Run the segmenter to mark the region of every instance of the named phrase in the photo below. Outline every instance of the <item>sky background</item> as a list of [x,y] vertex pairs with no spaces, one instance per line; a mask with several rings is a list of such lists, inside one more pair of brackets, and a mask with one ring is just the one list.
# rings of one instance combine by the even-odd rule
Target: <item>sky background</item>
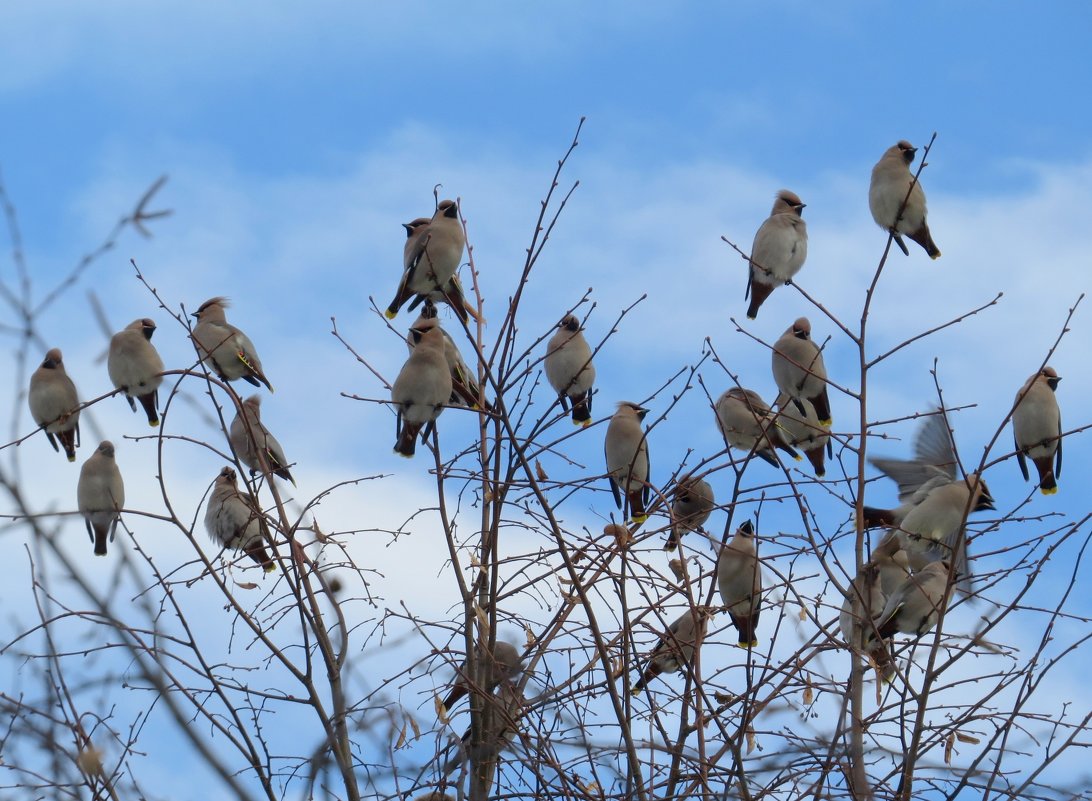
[[[587,120],[561,183],[580,182],[530,281],[520,329],[526,343],[546,332],[591,286],[597,306],[586,328],[597,343],[623,308],[648,293],[600,355],[596,419],[605,418],[618,400],[642,400],[682,366],[697,363],[707,336],[741,382],[773,401],[768,350],[736,332],[731,318],[744,323],[746,268],[721,235],[748,249],[779,188],[793,189],[808,204],[809,256],[798,283],[841,319],[852,322],[886,241],[867,208],[868,172],[885,149],[902,137],[920,146],[938,133],[923,179],[941,260],[893,252],[873,308],[873,354],[1005,293],[996,307],[899,353],[877,371],[870,389],[872,419],[896,418],[934,405],[933,359],[950,405],[978,404],[955,421],[960,455],[976,463],[1027,376],[1037,370],[1075,300],[1089,288],[1085,217],[1092,201],[1089,33],[1092,11],[1086,4],[926,3],[908,8],[876,3],[551,4],[549,9],[472,3],[413,6],[328,2],[294,5],[105,1],[92,4],[48,1],[0,6],[0,176],[16,211],[36,292],[52,289],[160,174],[170,178],[152,205],[174,209],[147,241],[129,234],[39,321],[49,345],[63,348],[69,373],[85,399],[109,390],[105,366],[94,361],[105,347],[84,293],[94,288],[116,330],[143,315],[158,320],[156,343],[169,368],[193,360],[187,340],[133,276],[133,257],[170,307],[191,310],[215,294],[233,298],[229,319],[251,335],[277,393],[263,397],[263,418],[294,462],[301,499],[348,478],[385,474],[385,480],[343,489],[317,513],[327,531],[392,528],[432,496],[424,458],[407,463],[391,453],[395,421],[385,409],[345,399],[341,392],[384,398],[382,386],[330,335],[331,323],[390,381],[405,359],[403,346],[368,306],[386,306],[399,280],[405,221],[431,213],[433,185],[461,199],[490,320],[500,321],[518,277],[543,196],[582,116]],[[388,606],[408,594],[421,615],[454,615],[454,583],[419,581],[444,569],[427,526],[390,547],[384,535],[350,537],[349,551],[381,572],[374,588]],[[130,505],[161,512],[153,442],[125,440],[148,432],[121,399],[108,399],[90,417],[116,444]],[[689,394],[651,438],[654,483],[665,483],[690,447],[701,457],[721,448],[708,403],[699,390]],[[770,343],[800,314],[809,314],[832,376],[854,385],[852,344],[792,290],[774,292],[748,330]],[[1066,429],[1087,425],[1089,310],[1084,302],[1054,359]],[[30,501],[40,509],[73,510],[77,472],[37,437],[18,449]],[[175,442],[164,475],[183,514],[192,514],[223,461],[206,450]],[[1060,494],[1032,499],[1036,508],[1078,519],[1088,512],[1086,437],[1068,441]],[[598,527],[614,511],[604,481],[565,507],[569,519]],[[988,475],[999,508],[1012,509],[1032,492],[1010,460]],[[580,479],[601,472],[602,426],[569,441]],[[26,587],[25,529],[6,530],[4,580]],[[188,557],[193,546],[141,522],[148,545],[163,561]],[[180,406],[166,433],[214,437],[200,418]],[[442,437],[461,444],[476,431],[468,415],[441,418]],[[873,452],[906,454],[914,426],[898,426]],[[707,363],[702,372],[714,397],[730,385],[722,370]],[[835,426],[857,416],[850,398],[832,398]],[[79,463],[91,453],[99,437],[86,425]],[[72,552],[91,549],[73,520]],[[880,483],[873,498],[894,501],[894,487]],[[16,405],[21,434],[32,428],[27,411]],[[106,582],[109,568],[94,560],[86,568]],[[6,365],[20,343],[2,339]],[[4,258],[0,278],[12,281],[11,259]],[[570,471],[559,458],[547,471]]]

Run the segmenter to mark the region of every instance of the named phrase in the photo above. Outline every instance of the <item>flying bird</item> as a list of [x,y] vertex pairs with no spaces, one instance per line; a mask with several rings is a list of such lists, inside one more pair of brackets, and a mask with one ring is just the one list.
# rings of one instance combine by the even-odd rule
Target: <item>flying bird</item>
[[80,405],[76,389],[65,370],[60,349],[52,348],[46,355],[45,359],[31,376],[28,393],[28,402],[32,418],[38,426],[45,430],[50,445],[58,452],[58,440],[69,462],[75,462],[75,450],[79,445],[79,427]]
[[626,401],[620,403],[607,428],[604,445],[608,479],[617,507],[626,511],[635,524],[643,523],[647,518],[646,505],[650,495],[649,483],[650,467],[647,439],[641,424],[649,411],[634,403]]
[[750,302],[747,312],[748,319],[755,319],[762,304],[774,289],[789,282],[803,266],[807,253],[807,226],[801,215],[805,205],[796,194],[788,190],[780,190],[777,195],[770,214],[757,231],[752,247],[745,298],[750,297]]
[[228,299],[223,297],[215,297],[206,301],[191,315],[197,319],[191,335],[201,359],[222,381],[232,381],[240,378],[256,387],[264,384],[272,393],[273,387],[264,374],[261,361],[252,342],[246,334],[226,321],[225,309],[230,305]]
[[776,468],[780,466],[774,448],[780,449],[796,460],[802,458],[787,441],[768,404],[754,391],[739,387],[732,387],[723,393],[714,405],[717,423],[727,446],[749,453],[753,453]]
[[243,552],[267,573],[275,571],[277,566],[266,549],[266,543],[272,543],[269,525],[256,499],[249,493],[238,488],[236,473],[231,467],[224,467],[215,480],[213,488],[207,503],[204,522],[210,537],[225,548],[231,548]]
[[780,392],[790,397],[802,415],[807,413],[802,401],[810,401],[814,407],[820,425],[828,426],[832,423],[828,396],[827,375],[822,352],[811,338],[811,323],[805,316],[796,320],[775,343],[772,353],[772,372]]
[[717,562],[717,582],[722,601],[738,634],[738,646],[744,648],[752,648],[758,645],[756,631],[760,616],[762,587],[761,564],[757,556],[754,527],[750,520],[744,520],[731,540],[721,549]]
[[1055,391],[1061,378],[1052,367],[1046,366],[1028,379],[1016,396],[1012,419],[1017,459],[1025,482],[1029,477],[1026,460],[1031,459],[1039,475],[1039,486],[1042,494],[1047,495],[1057,493],[1057,479],[1061,474],[1062,458],[1061,417]]
[[571,417],[573,423],[585,427],[591,424],[592,389],[596,374],[592,359],[592,351],[584,336],[579,319],[575,315],[567,314],[558,325],[558,329],[548,342],[544,368],[549,383],[557,394],[563,409],[567,409],[567,403],[571,401],[572,410]]
[[[269,431],[260,419],[261,396],[256,394],[244,399],[230,426],[229,439],[232,448],[239,460],[250,469],[252,476],[269,471],[294,485],[296,484],[289,470],[289,463],[279,442]],[[262,456],[266,463],[266,468],[262,468]]]
[[156,329],[154,321],[149,318],[140,318],[112,336],[108,351],[107,368],[110,379],[115,389],[122,390],[132,410],[136,411],[134,400],[139,401],[145,412],[149,425],[155,427],[159,425],[158,406],[158,389],[163,379],[164,364],[151,339]]
[[77,487],[78,510],[84,518],[88,534],[94,545],[94,554],[104,557],[107,553],[107,541],[113,541],[121,510],[124,506],[125,498],[123,479],[115,460],[115,450],[111,441],[102,441],[96,450],[82,465]]
[[919,181],[915,179],[909,168],[915,157],[916,149],[907,141],[902,140],[887,149],[873,169],[869,192],[869,204],[872,215],[877,224],[892,235],[905,255],[909,255],[909,251],[900,234],[904,234],[921,246],[932,259],[940,258],[941,253],[933,240],[926,220],[927,214],[925,193]]

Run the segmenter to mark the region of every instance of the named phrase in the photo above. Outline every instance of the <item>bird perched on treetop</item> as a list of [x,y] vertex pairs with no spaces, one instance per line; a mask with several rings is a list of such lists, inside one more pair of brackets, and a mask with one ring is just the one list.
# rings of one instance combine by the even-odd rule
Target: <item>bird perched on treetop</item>
[[933,240],[926,220],[927,212],[925,192],[908,167],[915,158],[916,150],[908,141],[902,140],[887,149],[873,169],[869,193],[869,204],[872,215],[877,224],[892,235],[904,254],[910,254],[900,234],[905,234],[922,247],[933,260],[942,255]]
[[[491,655],[479,642],[476,653],[480,661],[479,666],[484,677],[482,684],[485,693],[491,693],[503,682],[512,682],[518,679],[523,670],[521,655],[517,648],[508,642],[497,640]],[[449,711],[455,703],[470,691],[469,669],[465,661],[458,673],[459,677],[442,703],[443,711]]]
[[434,319],[420,321],[409,332],[416,340],[416,344],[392,386],[392,399],[397,411],[395,452],[410,459],[414,455],[417,435],[424,429],[425,437],[429,434],[452,392],[452,380],[449,366],[444,353],[444,339],[442,331]]
[[769,405],[754,391],[740,387],[732,387],[724,392],[714,405],[717,423],[727,446],[749,453],[753,451],[756,456],[776,467],[780,466],[774,448],[780,449],[798,461],[801,457],[787,442]]
[[650,654],[648,663],[631,689],[631,694],[635,696],[654,678],[664,672],[679,670],[693,661],[695,650],[705,635],[709,621],[715,610],[711,607],[701,606],[694,608],[688,608],[670,626],[667,632],[660,638]]
[[246,334],[226,321],[225,309],[230,305],[228,299],[223,297],[214,297],[203,303],[192,315],[198,321],[191,334],[202,361],[214,371],[221,380],[232,381],[240,378],[255,386],[263,384],[272,392],[273,388],[263,372],[261,361],[252,342]]
[[433,217],[423,225],[421,217],[406,225],[407,239],[404,249],[404,269],[396,294],[384,315],[389,319],[393,319],[405,303],[415,296],[419,299],[410,308],[415,308],[417,302],[426,298],[448,302],[464,322],[471,310],[466,303],[455,275],[461,261],[465,246],[465,235],[460,222],[458,204],[452,200],[444,200],[439,203]]
[[269,525],[256,499],[249,493],[239,489],[236,482],[236,473],[231,467],[224,467],[216,479],[206,507],[205,526],[210,536],[223,547],[242,551],[267,573],[275,571],[277,566],[265,548],[266,543],[271,541]]
[[232,448],[240,461],[250,469],[252,476],[264,472],[259,454],[264,456],[268,471],[296,485],[288,467],[289,463],[279,442],[262,422],[260,416],[261,395],[255,394],[242,401],[240,410],[236,414],[229,428],[229,440]]
[[567,409],[567,400],[572,402],[572,422],[577,425],[587,426],[591,424],[592,389],[596,374],[592,361],[592,351],[584,337],[579,319],[575,315],[567,314],[558,325],[558,329],[548,342],[544,366],[547,379],[557,394],[563,409]]
[[762,304],[774,289],[789,282],[803,266],[807,253],[807,227],[801,215],[805,205],[796,194],[788,190],[780,190],[777,195],[770,214],[757,231],[752,247],[745,298],[751,297],[746,317],[754,320]]
[[807,400],[813,403],[820,425],[828,426],[832,423],[826,382],[827,376],[822,352],[811,338],[811,323],[805,316],[796,320],[775,343],[772,353],[772,370],[775,381],[780,391],[789,396],[802,414],[806,414],[806,410],[801,401]]
[[694,531],[700,531],[716,506],[713,490],[710,484],[703,479],[689,475],[679,478],[674,489],[671,511],[671,530],[663,549],[667,551],[675,551],[684,533]]

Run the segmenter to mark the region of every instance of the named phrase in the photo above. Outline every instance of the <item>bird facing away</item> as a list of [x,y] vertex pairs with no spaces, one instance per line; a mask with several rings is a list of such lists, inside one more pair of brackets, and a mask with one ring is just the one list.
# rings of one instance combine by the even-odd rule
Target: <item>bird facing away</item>
[[791,400],[786,394],[781,393],[776,400],[778,411],[778,421],[782,434],[791,446],[802,450],[814,469],[816,477],[821,478],[825,477],[825,458],[832,456],[832,451],[829,427],[820,424],[814,405],[808,400],[800,401],[804,408],[804,414],[800,414],[796,402]]
[[[461,287],[454,279],[465,248],[465,236],[460,222],[458,205],[452,200],[442,200],[438,205],[433,217],[425,224],[421,224],[422,217],[406,225],[407,239],[404,249],[404,270],[395,296],[385,312],[387,319],[394,319],[403,305],[413,297],[446,300],[465,323],[469,309],[462,295]],[[447,297],[455,288],[458,292],[459,298]]]
[[576,425],[587,426],[591,424],[592,390],[596,373],[592,360],[592,351],[584,336],[579,319],[575,315],[567,314],[560,322],[555,333],[548,342],[544,366],[548,381],[557,394],[563,409],[567,409],[567,403],[571,401],[571,420]]
[[681,669],[692,662],[696,650],[705,636],[709,620],[715,614],[712,607],[701,606],[688,609],[670,625],[668,630],[659,640],[649,656],[649,660],[641,674],[631,689],[631,695],[636,696],[654,678],[664,672],[670,672]]
[[277,566],[266,549],[266,542],[272,542],[268,524],[255,497],[237,487],[236,472],[231,467],[224,467],[216,479],[206,507],[205,525],[210,537],[223,547],[242,551],[267,573],[275,571]]
[[754,239],[749,265],[748,283],[744,298],[751,297],[747,313],[748,319],[755,319],[762,304],[774,289],[789,282],[802,267],[807,256],[807,231],[806,224],[801,215],[805,205],[796,194],[788,190],[780,190],[777,195],[770,215],[759,228]]
[[641,424],[649,411],[634,403],[626,401],[620,403],[608,426],[604,442],[605,457],[609,482],[617,507],[625,510],[634,523],[641,524],[647,519],[646,506],[650,493],[649,485],[650,465],[647,440]]
[[[482,684],[485,694],[491,693],[503,682],[515,682],[523,671],[522,658],[517,648],[510,643],[498,640],[491,655],[488,648],[479,643],[476,649],[476,654],[480,661],[479,668],[480,674],[483,678]],[[459,677],[441,704],[445,712],[449,711],[457,701],[468,694],[471,684],[468,666],[465,661],[458,671]]]
[[832,424],[826,379],[827,375],[822,352],[811,338],[811,323],[805,316],[796,320],[775,343],[772,353],[772,372],[780,392],[790,397],[801,414],[807,414],[802,401],[812,401],[820,425],[828,426]]
[[1060,477],[1062,462],[1061,417],[1055,391],[1061,378],[1052,367],[1046,366],[1028,379],[1017,394],[1012,415],[1012,421],[1018,464],[1025,481],[1030,477],[1025,459],[1031,459],[1039,475],[1039,486],[1042,494],[1047,495],[1057,493],[1056,478]]
[[722,601],[738,634],[738,646],[750,649],[758,645],[756,630],[760,617],[762,585],[761,566],[755,546],[755,531],[752,522],[746,519],[740,526],[731,540],[721,549],[717,563],[717,582]]
[[947,603],[949,592],[949,578],[950,564],[946,561],[935,561],[906,579],[888,598],[883,610],[875,622],[875,629],[882,638],[891,638],[897,633],[912,634],[920,637],[933,629],[937,622],[940,613]]
[[410,328],[410,332],[417,340],[413,350],[404,364],[392,387],[392,399],[397,411],[395,452],[408,458],[414,457],[417,434],[424,428],[424,436],[428,437],[452,392],[452,380],[449,366],[444,354],[444,337],[435,320],[427,320],[419,327]]
[[906,554],[900,549],[897,535],[891,531],[873,550],[871,559],[865,563],[847,590],[839,618],[840,629],[846,641],[853,649],[867,651],[885,679],[889,681],[894,673],[894,664],[886,644],[876,640],[872,626],[885,608],[887,598],[903,584],[911,575]]
[[158,406],[158,389],[162,382],[163,362],[151,340],[156,328],[154,321],[148,318],[140,318],[112,336],[108,352],[107,368],[110,379],[115,389],[122,390],[132,410],[136,411],[135,399],[139,401],[145,412],[150,426],[155,427],[159,425]]
[[191,335],[202,361],[214,371],[221,380],[232,381],[241,378],[254,386],[264,385],[272,392],[273,388],[263,372],[261,361],[251,340],[239,329],[226,321],[225,309],[230,305],[225,297],[214,297],[203,303],[192,315],[198,321]]
[[84,517],[88,534],[94,544],[94,555],[103,556],[107,555],[107,541],[113,542],[120,511],[124,507],[125,497],[123,480],[115,460],[115,450],[111,441],[103,441],[82,466],[77,487],[78,512]]
[[452,337],[439,323],[437,306],[430,300],[426,300],[417,319],[407,334],[406,341],[411,354],[414,349],[421,332],[434,325],[439,327],[444,339],[444,356],[450,370],[453,388],[447,404],[454,406],[465,406],[474,409],[484,406],[488,407],[488,403],[483,397],[476,377],[467,365]]
[[475,759],[486,772],[485,779],[487,797],[495,774],[500,754],[514,742],[519,731],[524,707],[526,702],[522,691],[516,683],[502,681],[496,694],[487,696],[483,710],[480,741],[475,741],[473,727],[468,727],[456,747],[458,752],[447,761],[444,767],[444,774],[449,775],[469,759]]
[[780,466],[774,449],[779,448],[798,461],[801,457],[786,440],[768,404],[754,391],[739,387],[732,387],[723,393],[715,404],[716,421],[727,446],[749,453],[753,451],[756,455],[776,468]]
[[665,551],[675,551],[684,533],[696,531],[702,531],[704,524],[716,507],[713,490],[709,483],[703,479],[687,475],[679,479],[674,489],[671,510],[671,528],[669,536],[664,546]]
[[28,393],[28,402],[33,420],[40,427],[44,429],[50,445],[58,452],[58,440],[69,462],[75,462],[75,450],[79,445],[79,419],[80,413],[78,396],[73,382],[66,374],[60,349],[54,348],[47,352],[44,362],[31,375]]
[[906,256],[910,253],[900,235],[904,234],[921,246],[932,259],[940,258],[941,253],[933,240],[926,220],[927,214],[925,194],[920,182],[916,181],[909,168],[915,157],[916,149],[907,141],[902,140],[887,149],[873,168],[869,192],[869,204],[872,215],[876,223],[891,234]]
[[[261,396],[255,394],[242,401],[240,409],[236,414],[230,426],[229,439],[231,446],[239,460],[249,468],[252,476],[269,471],[294,485],[296,484],[288,468],[289,463],[280,444],[261,421],[260,416]],[[261,457],[265,458],[266,468],[262,467]]]
[[950,560],[963,581],[962,590],[970,580],[964,535],[967,513],[994,509],[994,502],[983,479],[974,472],[963,478],[958,477],[954,446],[944,414],[938,409],[922,423],[915,438],[913,459],[870,458],[870,463],[898,484],[900,506],[891,510],[865,506],[863,510],[866,528],[885,524],[897,530],[901,548],[907,553],[912,568],[921,569],[930,563],[942,559]]

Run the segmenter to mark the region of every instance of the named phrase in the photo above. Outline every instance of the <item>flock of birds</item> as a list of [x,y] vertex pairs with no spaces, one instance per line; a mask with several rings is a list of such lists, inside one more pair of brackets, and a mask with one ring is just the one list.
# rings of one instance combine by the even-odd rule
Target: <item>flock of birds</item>
[[[917,435],[913,459],[872,458],[871,463],[898,484],[900,506],[890,509],[864,508],[864,525],[889,529],[847,591],[839,622],[848,644],[870,655],[885,679],[893,675],[892,638],[898,633],[920,636],[933,629],[955,586],[964,586],[969,576],[964,529],[968,513],[995,508],[982,476],[958,474],[951,430],[943,409],[927,416]],[[432,216],[407,223],[402,278],[385,315],[392,320],[404,306],[421,311],[407,333],[408,357],[390,389],[396,416],[395,453],[413,458],[417,441],[428,439],[445,407],[490,408],[482,388],[438,318],[437,304],[448,304],[463,324],[480,315],[467,299],[457,276],[466,245],[457,202],[443,199]],[[795,319],[773,346],[771,368],[779,393],[775,411],[754,391],[736,385],[715,401],[716,421],[727,446],[780,467],[778,451],[798,459],[802,449],[820,479],[830,452],[831,412],[822,350],[815,344],[809,319]],[[754,318],[771,291],[792,281],[807,259],[807,232],[800,197],[782,189],[754,239],[747,273],[748,318]],[[941,255],[929,231],[924,190],[910,168],[917,149],[902,140],[885,152],[872,171],[868,203],[874,218],[908,256],[904,235],[935,259]],[[1012,417],[1019,468],[1028,479],[1027,458],[1034,462],[1043,494],[1056,493],[1062,450],[1060,414],[1054,391],[1061,378],[1049,365],[1031,376],[1016,395]],[[626,400],[618,404],[606,430],[604,448],[608,479],[618,507],[638,526],[647,518],[651,486],[648,437],[641,424],[649,410]],[[269,526],[256,499],[238,486],[235,470],[225,466],[217,477],[206,507],[205,525],[216,542],[241,551],[267,571],[275,570]],[[722,603],[737,631],[740,647],[756,646],[763,580],[752,521],[745,520],[718,555],[717,580]],[[251,339],[226,320],[227,299],[216,297],[199,306],[191,337],[201,361],[225,383],[239,379],[272,390]],[[158,391],[165,366],[150,341],[156,324],[140,318],[111,338],[107,365],[111,382],[135,410],[139,401],[151,426],[158,426]],[[580,427],[591,423],[595,366],[578,317],[568,313],[547,344],[544,371],[563,408]],[[32,417],[54,447],[75,462],[81,404],[58,349],[52,349],[31,377],[28,398]],[[111,442],[103,441],[82,467],[76,494],[96,554],[104,555],[124,505],[124,487]],[[293,481],[283,449],[260,420],[260,396],[243,399],[228,432],[233,451],[252,472]],[[702,606],[686,610],[663,635],[631,688],[636,695],[658,674],[688,664],[717,608]],[[670,510],[671,526],[665,550],[673,550],[686,532],[699,531],[717,506],[710,484],[690,474],[676,481]],[[520,655],[513,646],[498,641],[490,653],[481,652],[488,694],[510,685],[520,673]],[[466,665],[444,709],[468,689]]]

